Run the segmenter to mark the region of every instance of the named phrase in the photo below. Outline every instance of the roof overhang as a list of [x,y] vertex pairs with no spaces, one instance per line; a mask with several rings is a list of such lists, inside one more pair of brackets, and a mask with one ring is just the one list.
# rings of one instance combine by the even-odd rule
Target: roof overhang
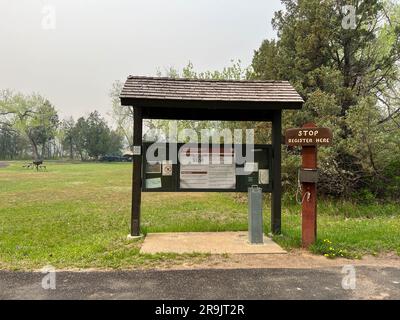
[[142,107],[143,118],[152,119],[212,120],[243,120],[247,121],[264,120],[270,120],[274,111],[281,111],[285,109],[301,109],[304,101],[288,81],[233,81],[181,79],[129,76],[120,95],[122,105],[127,106]]

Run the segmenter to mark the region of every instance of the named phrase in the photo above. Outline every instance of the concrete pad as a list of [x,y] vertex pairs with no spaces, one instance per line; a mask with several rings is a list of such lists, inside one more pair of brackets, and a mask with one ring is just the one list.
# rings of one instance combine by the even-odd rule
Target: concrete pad
[[140,252],[153,254],[158,253],[201,253],[222,254],[226,253],[231,254],[283,254],[287,252],[265,235],[264,237],[264,244],[252,244],[248,243],[248,232],[185,232],[183,233],[151,233],[147,235],[141,248]]
[[143,239],[144,235],[142,234],[141,234],[138,236],[133,236],[130,234],[127,235],[127,240],[132,240],[134,241]]

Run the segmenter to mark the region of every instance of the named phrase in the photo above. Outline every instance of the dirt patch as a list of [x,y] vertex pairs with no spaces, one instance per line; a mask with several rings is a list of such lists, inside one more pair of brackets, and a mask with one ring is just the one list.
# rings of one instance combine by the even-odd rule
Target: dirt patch
[[9,166],[9,163],[5,162],[0,162],[0,168],[4,168]]
[[[378,256],[364,256],[363,259],[346,259],[342,258],[330,259],[323,256],[315,255],[305,250],[295,250],[285,254],[248,254],[210,255],[179,259],[175,262],[170,260],[155,262],[148,265],[129,267],[116,268],[119,270],[183,270],[209,269],[259,269],[263,268],[276,269],[317,269],[335,267],[342,267],[346,265],[360,266],[381,268],[400,268],[400,256],[394,253],[382,254]],[[57,271],[83,272],[94,271],[115,271],[115,268],[61,268]],[[5,266],[2,269],[0,263],[0,269],[6,270]]]
[[342,258],[330,259],[323,256],[312,254],[305,250],[295,250],[285,254],[243,254],[221,255],[212,255],[201,261],[193,263],[189,262],[174,265],[170,264],[162,267],[164,269],[215,269],[260,268],[284,268],[307,269],[333,267],[346,265],[363,266],[388,267],[393,267],[400,268],[400,257],[394,253],[384,254],[377,256],[365,256],[361,259],[346,259]]

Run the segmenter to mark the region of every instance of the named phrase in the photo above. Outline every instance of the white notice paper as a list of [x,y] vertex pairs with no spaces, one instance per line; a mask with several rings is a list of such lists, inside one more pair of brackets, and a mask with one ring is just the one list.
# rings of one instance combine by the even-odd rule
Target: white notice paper
[[260,169],[259,172],[259,184],[269,184],[269,170],[267,169]]
[[152,178],[150,179],[146,179],[146,188],[148,189],[152,189],[161,188],[162,184],[161,182],[161,178]]
[[257,172],[258,170],[258,163],[254,162],[246,162],[244,167],[244,171],[248,173]]
[[180,170],[180,189],[235,189],[236,185],[236,169],[234,161],[234,156],[233,149],[221,150],[219,147],[211,150],[207,148],[200,151],[200,149],[196,147],[190,147],[190,149],[185,149],[180,151],[180,158],[182,161],[184,155],[185,162],[181,161]]

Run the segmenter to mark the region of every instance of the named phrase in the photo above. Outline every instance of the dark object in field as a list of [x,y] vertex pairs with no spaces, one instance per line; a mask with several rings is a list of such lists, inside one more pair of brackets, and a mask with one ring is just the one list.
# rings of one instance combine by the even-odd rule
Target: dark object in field
[[98,159],[102,162],[125,162],[129,161],[126,157],[116,156],[103,156]]
[[40,168],[41,169],[47,170],[47,167],[44,165],[42,160],[35,160],[34,162],[28,163],[23,166],[24,168],[31,169],[36,168],[36,169],[38,172]]

